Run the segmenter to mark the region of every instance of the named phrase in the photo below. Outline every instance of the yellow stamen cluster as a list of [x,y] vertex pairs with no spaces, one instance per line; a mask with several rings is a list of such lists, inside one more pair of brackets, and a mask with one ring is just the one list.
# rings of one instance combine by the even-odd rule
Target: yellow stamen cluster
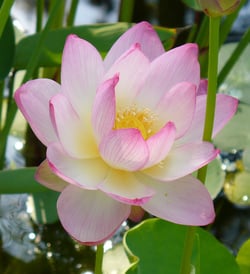
[[138,107],[134,105],[118,111],[117,110],[114,128],[116,129],[129,128],[134,128],[138,129],[141,133],[144,139],[146,140],[155,133],[154,127],[154,123],[157,117],[156,116],[151,110],[147,108],[140,109],[136,108]]

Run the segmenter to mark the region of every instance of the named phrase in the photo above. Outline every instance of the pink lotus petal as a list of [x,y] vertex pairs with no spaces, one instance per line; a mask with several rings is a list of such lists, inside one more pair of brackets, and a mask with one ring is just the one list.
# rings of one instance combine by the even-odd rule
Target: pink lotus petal
[[23,85],[15,92],[14,97],[17,104],[25,118],[29,123],[32,129],[41,142],[46,145],[57,140],[57,137],[50,119],[49,110],[49,100],[56,94],[60,92],[60,85],[57,83],[49,79],[35,79],[37,80],[32,80]]
[[238,100],[235,98],[231,96],[223,94],[218,94],[217,97],[216,103],[216,107],[214,123],[213,136],[212,134],[213,139],[219,131],[229,122],[236,112],[238,107]]
[[155,188],[157,190],[157,194],[155,195],[145,204],[141,207],[153,215],[166,220],[179,224],[197,226],[204,226],[214,221],[215,215],[213,204],[213,202],[207,190],[203,184],[192,176],[187,176],[177,180],[164,183],[153,183]]
[[[217,94],[216,100],[216,104],[214,124],[213,133],[213,137],[222,129],[233,116],[237,109],[238,103],[237,99],[227,95],[223,94]],[[182,138],[178,140],[178,143],[193,142],[202,140],[204,123],[205,117],[206,101],[207,95],[201,95],[197,97],[196,108],[193,120],[191,125],[189,129],[186,133]]]
[[218,155],[219,151],[214,148],[213,144],[206,142],[201,142],[199,143],[188,143],[172,149],[164,160],[158,165],[152,167],[142,171],[146,174],[152,177],[162,181],[167,181],[174,180],[192,173],[193,172],[198,169],[212,161]]
[[81,39],[75,35],[69,35],[66,41],[63,53],[62,61],[61,78],[62,89],[64,93],[69,99],[73,107],[76,111],[80,117],[89,116],[98,85],[99,85],[104,72],[103,63],[102,59],[98,51],[91,44],[86,41]]
[[101,142],[99,147],[100,153],[105,161],[110,166],[115,169],[119,169],[129,171],[135,171],[140,169],[144,166],[148,159],[149,155],[148,147],[139,130],[132,128],[130,129],[124,129],[114,130],[104,138]]
[[125,107],[133,102],[134,97],[138,92],[142,84],[145,77],[146,77],[149,66],[149,61],[146,56],[142,53],[140,44],[134,44],[121,56],[116,61],[107,72],[105,75],[105,79],[111,78],[115,74],[119,73],[119,81],[116,87],[116,95],[118,107]]
[[119,80],[119,76],[116,74],[113,78],[106,81],[99,86],[95,99],[93,107],[92,116],[92,123],[94,132],[98,143],[99,143],[102,138],[108,133],[111,131],[114,126],[116,111],[115,91],[115,87],[117,83]]
[[92,133],[92,129],[90,125],[86,124],[80,119],[68,100],[64,95],[60,93],[53,97],[50,102],[50,108],[51,118],[59,139],[64,149],[70,156],[78,158],[93,158],[98,157],[99,154],[97,145],[96,144]]
[[68,186],[68,183],[57,176],[52,172],[50,168],[47,160],[44,160],[40,165],[37,170],[35,175],[35,179],[40,183],[45,186],[53,190],[60,192],[67,186]]
[[192,83],[198,87],[200,80],[200,69],[199,64],[197,59],[198,51],[197,45],[193,44],[187,44],[170,50],[159,57],[152,62],[149,69],[149,72],[142,88],[135,101],[145,103],[143,104],[151,109],[155,108],[169,90],[177,84],[181,82],[188,82]]
[[137,43],[141,44],[142,51],[151,61],[165,52],[165,51],[161,42],[157,34],[153,28],[148,22],[142,22],[135,25],[123,34],[115,43],[110,50],[106,57],[104,62],[107,69],[111,67],[114,62],[128,49],[134,44]]
[[196,100],[196,87],[193,83],[183,82],[176,85],[167,93],[163,99],[159,104],[156,109],[159,116],[161,120],[163,120],[166,124],[166,121],[171,121],[175,124],[176,130],[176,139],[183,135],[187,131],[191,124],[195,110]]
[[71,158],[63,149],[58,143],[54,143],[49,146],[47,150],[47,157],[50,167],[55,174],[64,180],[70,183],[86,189],[97,189],[98,184],[100,184],[105,178],[107,176],[108,168],[104,162],[100,158],[90,159],[81,159]]
[[110,171],[104,182],[100,186],[99,184],[99,189],[103,191],[115,199],[121,202],[132,205],[141,205],[148,201],[152,196],[154,194],[154,190],[146,186],[142,183],[135,177],[133,173],[128,172],[120,170],[110,170]]
[[127,218],[130,212],[130,206],[118,202],[99,191],[84,190],[73,186],[69,186],[63,191],[59,197],[57,205],[59,217],[62,224],[65,229],[74,239],[83,244],[88,245],[96,245],[102,243],[107,239],[109,239]]
[[149,138],[146,142],[148,146],[149,150],[149,159],[144,168],[147,168],[159,163],[166,158],[167,155],[170,150],[171,149],[175,139],[176,131],[175,124],[171,123],[173,122],[168,122],[160,131]]

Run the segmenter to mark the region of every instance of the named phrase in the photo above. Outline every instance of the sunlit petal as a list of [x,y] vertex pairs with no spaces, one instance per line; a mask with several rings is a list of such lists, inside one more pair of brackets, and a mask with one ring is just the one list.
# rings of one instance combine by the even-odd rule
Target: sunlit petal
[[154,194],[154,190],[147,186],[141,183],[132,173],[119,170],[113,170],[109,172],[109,173],[104,182],[99,187],[99,189],[105,192],[112,197],[118,201],[133,205],[141,205],[145,203]]
[[135,44],[120,57],[111,67],[105,74],[105,80],[111,77],[117,73],[119,73],[119,81],[116,87],[116,95],[118,106],[116,107],[123,107],[133,103],[133,100],[141,87],[146,76],[150,64],[148,59],[143,53],[141,49],[141,44]]
[[154,59],[165,52],[164,48],[158,36],[151,25],[146,22],[142,22],[137,24],[124,33],[114,44],[108,53],[105,59],[105,65],[106,69],[110,68],[113,63],[126,51],[134,44],[137,43],[141,44],[142,48],[142,52],[146,55],[149,60],[153,60]]
[[61,78],[62,90],[66,95],[74,108],[80,117],[88,118],[91,119],[90,115],[91,111],[92,104],[96,93],[97,88],[100,83],[103,76],[104,71],[103,62],[101,57],[98,51],[88,42],[72,34],[73,35],[69,35],[66,41],[63,53],[62,61]]
[[[238,106],[238,100],[230,96],[223,94],[217,94],[216,99],[215,117],[214,122],[213,133],[213,137],[225,126],[228,121],[232,118],[236,111]],[[202,140],[203,131],[205,118],[206,102],[207,95],[201,95],[197,96],[196,107],[195,113],[190,128],[182,138],[177,141],[180,143],[198,141]]]
[[92,121],[94,133],[98,143],[99,143],[102,138],[111,131],[114,126],[115,116],[116,112],[115,89],[116,84],[119,80],[119,76],[115,75],[114,77],[106,81],[100,85],[97,93],[95,99],[93,107],[92,116]]
[[79,117],[72,107],[70,103],[67,98],[62,94],[58,94],[52,98],[50,102],[50,107],[51,119],[53,123],[59,139],[65,150],[70,156],[78,158],[94,158],[99,156],[97,145],[94,140],[91,127],[87,124],[83,124],[83,122]]
[[148,147],[139,130],[135,129],[120,129],[118,130],[114,130],[104,138],[100,144],[100,152],[103,158],[106,162],[109,165],[113,168],[118,169],[129,171],[133,171],[141,169],[144,166],[148,159],[149,155]]
[[142,88],[136,100],[139,102],[144,102],[145,105],[152,109],[154,109],[160,101],[170,89],[180,82],[189,82],[193,84],[198,87],[200,80],[200,69],[199,64],[197,58],[198,50],[197,45],[193,44],[187,44],[170,50],[159,57],[153,61],[150,65],[149,72]]
[[157,133],[152,136],[146,141],[149,149],[149,159],[145,166],[143,167],[146,168],[152,166],[159,163],[166,158],[167,155],[171,148],[174,143],[176,132],[175,124],[171,122],[169,122]]
[[67,185],[68,187],[68,183],[57,176],[52,172],[50,168],[47,160],[44,160],[40,165],[37,170],[35,175],[35,179],[40,183],[49,188],[53,190],[61,192]]
[[156,178],[163,181],[167,181],[174,180],[187,175],[207,164],[213,160],[218,155],[219,151],[214,148],[213,144],[206,142],[202,142],[200,143],[189,143],[172,149],[164,160],[159,164],[151,168],[145,169],[143,172],[154,178]]
[[49,108],[49,102],[52,97],[56,94],[60,92],[60,85],[57,83],[49,79],[35,79],[37,80],[32,80],[21,86],[14,94],[15,100],[18,106],[22,112],[24,116],[29,123],[32,129],[40,140],[44,145],[48,145],[49,143],[57,140],[57,137],[54,128],[50,119]]
[[79,189],[78,187],[70,186],[63,191],[59,197],[57,205],[59,217],[62,224],[66,231],[76,240],[86,245],[100,244],[112,236],[122,223],[129,216],[130,210],[130,206],[119,202],[111,198],[99,191],[94,191]]
[[213,204],[211,197],[204,185],[192,176],[187,176],[182,178],[175,181],[165,182],[167,183],[152,182],[157,192],[149,201],[141,207],[153,215],[158,217],[178,224],[182,224],[196,226],[204,226],[214,221],[215,215]]
[[187,82],[181,82],[173,87],[165,96],[160,102],[157,106],[155,110],[158,114],[160,119],[165,122],[168,121],[172,121],[176,128],[176,138],[179,138],[182,134],[183,136],[190,126],[194,115],[196,103],[196,87],[194,84]]
[[70,157],[58,143],[54,143],[49,146],[47,150],[47,157],[51,170],[58,176],[64,180],[70,183],[86,189],[97,189],[98,184],[100,184],[105,178],[107,174],[108,168],[104,162],[100,158],[90,159],[79,159]]

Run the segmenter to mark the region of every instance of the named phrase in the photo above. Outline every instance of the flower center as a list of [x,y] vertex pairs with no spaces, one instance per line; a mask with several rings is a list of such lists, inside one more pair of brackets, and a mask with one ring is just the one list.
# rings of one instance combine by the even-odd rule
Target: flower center
[[115,122],[114,129],[131,128],[135,128],[139,130],[141,133],[144,139],[146,140],[151,136],[153,135],[155,131],[153,127],[153,125],[156,119],[157,118],[155,114],[151,112],[151,110],[147,108],[139,109],[134,105],[118,111],[117,110]]

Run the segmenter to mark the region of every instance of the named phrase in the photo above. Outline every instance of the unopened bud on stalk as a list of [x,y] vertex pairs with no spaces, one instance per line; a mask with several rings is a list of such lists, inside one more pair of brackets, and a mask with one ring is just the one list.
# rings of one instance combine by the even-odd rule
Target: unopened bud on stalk
[[209,16],[213,17],[217,17],[227,15],[231,13],[236,10],[236,9],[239,5],[241,1],[242,0],[197,0],[198,3],[204,12]]

